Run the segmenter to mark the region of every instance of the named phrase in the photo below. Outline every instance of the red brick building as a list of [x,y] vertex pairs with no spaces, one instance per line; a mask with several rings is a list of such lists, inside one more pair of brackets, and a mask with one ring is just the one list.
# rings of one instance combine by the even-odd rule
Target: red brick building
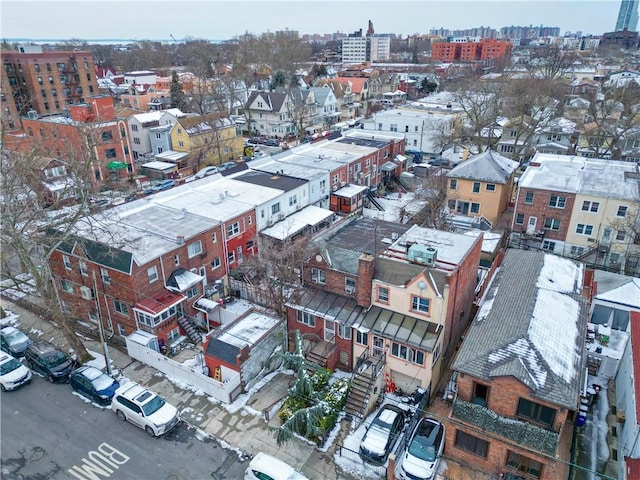
[[574,421],[578,408],[584,372],[582,361],[588,300],[582,296],[584,270],[580,264],[538,251],[509,250],[452,364],[454,374],[443,396],[452,400],[445,414],[440,410],[444,402],[434,406],[447,419],[446,440],[448,456],[493,475],[520,475],[528,479],[550,479],[567,478]]
[[115,117],[113,99],[107,95],[86,98],[87,103],[69,106],[69,115],[58,115],[23,117],[22,122],[25,135],[11,142],[13,147],[23,151],[30,151],[56,158],[78,160],[78,172],[82,173],[84,163],[89,162],[90,178],[95,188],[109,182],[126,180],[137,172],[131,157],[131,150],[127,133],[126,122]]
[[84,103],[88,97],[99,93],[92,53],[83,51],[59,51],[43,52],[40,47],[29,46],[25,51],[1,51],[3,65],[2,82],[2,96],[3,120],[10,129],[20,129],[20,118],[32,110],[41,115],[60,113],[71,105]]
[[468,42],[440,42],[432,44],[432,61],[449,62],[459,61],[464,62],[471,62],[481,60],[508,58],[511,54],[512,46],[511,42],[506,40],[483,39],[478,42],[466,41]]

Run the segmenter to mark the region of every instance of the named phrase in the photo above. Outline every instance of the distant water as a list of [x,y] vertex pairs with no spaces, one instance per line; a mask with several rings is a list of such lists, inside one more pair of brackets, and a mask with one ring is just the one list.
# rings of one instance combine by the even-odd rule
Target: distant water
[[[135,43],[139,41],[143,41],[148,40],[156,42],[169,43],[183,43],[185,39],[146,39],[142,38],[138,39],[115,39],[111,38],[97,39],[81,39],[75,38],[71,39],[49,38],[2,38],[2,40],[12,43],[27,43],[39,45],[48,44],[53,44],[77,40],[85,42],[89,44],[112,45],[123,45]],[[210,39],[209,42],[214,43],[222,43],[227,40]]]

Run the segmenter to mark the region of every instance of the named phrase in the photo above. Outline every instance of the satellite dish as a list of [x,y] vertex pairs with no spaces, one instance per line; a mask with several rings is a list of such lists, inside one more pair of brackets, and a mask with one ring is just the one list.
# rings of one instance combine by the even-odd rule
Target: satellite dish
[[319,254],[317,255],[316,255],[315,259],[317,262],[321,262],[323,261],[323,257]]

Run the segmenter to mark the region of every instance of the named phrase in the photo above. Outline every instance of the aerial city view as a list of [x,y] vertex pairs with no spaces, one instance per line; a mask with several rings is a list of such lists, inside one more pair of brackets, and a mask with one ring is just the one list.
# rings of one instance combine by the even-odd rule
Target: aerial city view
[[0,5],[1,79],[0,477],[9,480],[156,480],[640,480],[640,44],[637,0],[563,1],[331,1],[6,0]]

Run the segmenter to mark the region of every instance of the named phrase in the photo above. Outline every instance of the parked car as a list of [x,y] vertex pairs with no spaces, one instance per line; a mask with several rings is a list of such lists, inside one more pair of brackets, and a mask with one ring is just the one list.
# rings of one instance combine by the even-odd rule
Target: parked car
[[17,359],[9,354],[4,352],[0,354],[0,387],[2,391],[11,391],[31,382],[32,376],[31,371]]
[[17,358],[23,357],[27,348],[32,342],[28,336],[18,329],[8,325],[0,330],[0,349],[5,352],[8,353]]
[[422,418],[417,424],[408,441],[404,454],[402,455],[400,468],[398,470],[399,476],[401,480],[430,480],[434,478],[437,472],[437,468],[440,457],[442,455],[445,443],[445,428],[443,424],[431,418]]
[[79,393],[90,400],[104,406],[109,405],[116,391],[120,387],[120,383],[96,367],[86,365],[75,370],[71,373],[69,382],[74,391]]
[[261,452],[259,452],[251,461],[245,472],[244,480],[309,480],[305,476],[286,463],[276,458]]
[[388,456],[401,433],[404,427],[406,417],[403,409],[394,405],[387,404],[382,407],[369,426],[362,440],[359,451],[360,456],[364,461],[380,465],[387,461]]
[[214,166],[208,166],[196,172],[195,177],[198,179],[206,177],[204,176],[212,175],[219,172],[217,171],[219,171],[218,167]]
[[116,391],[111,403],[111,408],[120,420],[130,422],[142,429],[150,436],[156,437],[166,433],[176,426],[180,420],[177,409],[160,396],[136,383],[131,382],[119,387]]
[[225,170],[233,168],[236,166],[236,163],[231,161],[230,162],[226,162],[222,164],[219,168],[221,170]]
[[264,143],[264,139],[260,137],[252,137],[247,140],[247,144],[250,145],[257,145],[262,144]]
[[43,375],[49,382],[67,382],[70,374],[75,366],[75,361],[48,341],[37,341],[30,344],[25,353],[25,362],[30,366],[32,370]]
[[280,143],[278,139],[276,139],[270,138],[263,141],[264,145],[274,147],[279,147],[280,145]]
[[171,179],[167,180],[164,180],[151,188],[154,192],[162,191],[170,189],[176,186],[176,181]]
[[436,159],[432,159],[428,160],[428,163],[433,166],[444,166],[446,167],[450,165],[450,163],[447,159],[443,158],[434,158]]

